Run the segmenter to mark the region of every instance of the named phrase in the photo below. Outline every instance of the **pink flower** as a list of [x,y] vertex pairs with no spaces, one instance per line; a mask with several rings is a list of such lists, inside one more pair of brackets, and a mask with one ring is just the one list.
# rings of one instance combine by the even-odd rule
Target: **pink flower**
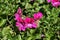
[[22,16],[21,18],[20,15],[16,13],[15,16],[15,20],[19,22],[23,22]]
[[22,11],[20,7],[19,7],[17,11],[14,16],[15,16],[15,20],[17,21],[16,24],[17,28],[18,26],[19,31],[25,31],[26,27],[25,29],[24,22],[24,20],[22,18]]
[[58,0],[47,0],[48,3],[52,2],[50,3],[55,7],[56,7],[60,6],[60,1]]
[[54,7],[56,7],[60,6],[60,1],[58,0],[52,0],[52,2],[51,2]]
[[17,11],[17,15],[18,13],[21,17],[22,15],[22,9],[19,7]]
[[15,16],[15,20],[18,20],[22,15],[22,11],[20,7],[19,7],[17,11],[14,16]]
[[30,23],[34,22],[34,19],[29,17],[26,17],[25,19],[25,23]]
[[16,23],[17,28],[18,26],[19,31],[25,31],[27,27],[28,28],[37,28],[37,24],[33,18],[27,17],[26,16],[25,20],[20,19],[24,22],[18,21]]
[[40,12],[38,12],[33,15],[33,16],[35,20],[38,20],[42,18],[43,16],[44,15]]
[[24,25],[26,26],[24,27],[29,28],[37,28],[37,24],[35,23],[29,23]]
[[22,11],[20,7],[19,7],[17,11],[14,16],[15,16],[15,20],[21,22],[22,22]]
[[48,3],[52,2],[50,1],[52,0],[47,0]]
[[54,3],[55,2],[59,2],[59,0],[50,0]]
[[15,16],[15,20],[18,20],[20,16],[20,15],[16,13],[14,16]]
[[19,22],[16,22],[16,26],[18,27],[19,31],[25,31],[26,29],[26,27],[24,26],[25,25]]
[[28,28],[36,28],[37,26],[37,25],[34,19],[29,17],[26,17],[25,22],[25,26]]
[[52,3],[53,6],[56,7],[60,6],[60,2],[59,2]]
[[26,26],[24,27],[28,28],[32,28],[32,24],[30,23],[24,25]]
[[37,23],[35,22],[32,23],[32,28],[37,28]]
[[42,18],[43,14],[40,12],[39,12],[35,14],[34,13],[34,18],[28,17],[22,18],[22,9],[21,11],[20,6],[17,11],[14,16],[15,16],[16,24],[16,25],[19,30],[20,31],[24,31],[28,28],[37,28],[37,21],[36,23],[37,20]]

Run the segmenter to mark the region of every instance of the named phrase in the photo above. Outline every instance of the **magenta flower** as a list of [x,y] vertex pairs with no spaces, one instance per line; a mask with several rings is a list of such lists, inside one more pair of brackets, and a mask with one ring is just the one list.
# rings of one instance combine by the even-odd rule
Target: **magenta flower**
[[58,0],[47,0],[48,3],[52,2],[50,3],[55,7],[56,7],[60,6],[60,1]]
[[26,16],[25,20],[21,19],[23,21],[17,21],[16,24],[17,28],[18,26],[19,31],[25,31],[27,27],[28,28],[37,28],[37,24],[33,18],[27,17]]
[[48,3],[52,2],[50,1],[52,0],[47,0]]
[[18,13],[21,17],[22,15],[22,9],[19,7],[17,11],[17,15]]
[[37,28],[37,24],[33,22],[34,23],[31,23],[25,24],[25,27],[28,28]]
[[26,17],[25,22],[26,27],[29,28],[36,28],[37,26],[37,25],[34,19],[29,17]]
[[32,28],[37,28],[37,23],[35,22],[32,23]]
[[19,22],[23,22],[22,16],[21,18],[20,15],[16,13],[15,16],[15,20]]
[[15,20],[18,20],[20,17],[20,15],[16,13],[14,16],[15,16]]
[[59,2],[59,0],[50,0],[54,3],[55,2]]
[[44,15],[40,12],[38,12],[33,15],[33,16],[35,20],[38,20],[42,18],[43,16]]
[[25,19],[25,23],[31,23],[35,21],[33,18],[27,17]]
[[28,17],[22,18],[22,11],[20,7],[19,7],[17,11],[14,16],[15,16],[16,24],[16,25],[19,30],[20,31],[24,31],[28,28],[37,28],[37,23],[38,25],[37,20],[38,20],[42,18],[43,14],[40,12],[34,14],[34,18]]
[[17,22],[16,23],[17,28],[18,26],[19,31],[25,31],[26,29],[26,28],[23,23]]
[[17,11],[14,16],[15,16],[15,20],[21,22],[22,22],[22,11],[20,7],[19,7]]
[[52,0],[52,2],[51,2],[54,7],[56,7],[60,6],[60,1],[58,0]]
[[25,27],[28,28],[32,28],[32,24],[30,22],[29,24],[25,24]]
[[22,18],[22,11],[20,7],[19,7],[17,11],[14,16],[15,16],[15,20],[17,21],[16,24],[17,28],[18,26],[19,31],[25,31],[26,28],[24,26],[24,20]]

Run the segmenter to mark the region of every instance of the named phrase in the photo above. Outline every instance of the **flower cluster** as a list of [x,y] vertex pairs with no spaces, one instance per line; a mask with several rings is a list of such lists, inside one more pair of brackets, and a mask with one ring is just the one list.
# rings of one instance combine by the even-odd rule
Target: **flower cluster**
[[17,11],[14,16],[15,16],[16,24],[17,28],[18,26],[19,31],[24,31],[28,28],[37,28],[38,24],[37,26],[37,20],[41,19],[43,16],[44,15],[40,12],[34,13],[33,17],[25,17],[25,19],[22,15],[22,11],[20,7],[19,7]]
[[50,3],[55,7],[56,7],[60,6],[60,0],[47,0],[48,3],[52,2]]

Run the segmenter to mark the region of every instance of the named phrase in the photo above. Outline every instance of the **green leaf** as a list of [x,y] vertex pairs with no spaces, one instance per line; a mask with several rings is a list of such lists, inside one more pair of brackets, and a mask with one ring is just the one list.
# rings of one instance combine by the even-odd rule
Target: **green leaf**
[[35,0],[38,1],[40,3],[46,2],[44,1],[46,0],[41,1],[43,0]]
[[25,9],[27,9],[32,8],[31,4],[27,3],[26,2]]
[[17,40],[22,40],[21,35],[17,35],[12,39]]
[[32,37],[28,37],[27,40],[32,40]]
[[18,35],[18,40],[22,40],[21,37],[21,35]]
[[6,19],[2,19],[1,21],[0,19],[0,28],[2,26],[6,23]]
[[2,31],[2,35],[4,36],[5,35],[11,34],[12,32],[12,28],[11,30],[10,26],[6,26],[8,27],[4,27]]

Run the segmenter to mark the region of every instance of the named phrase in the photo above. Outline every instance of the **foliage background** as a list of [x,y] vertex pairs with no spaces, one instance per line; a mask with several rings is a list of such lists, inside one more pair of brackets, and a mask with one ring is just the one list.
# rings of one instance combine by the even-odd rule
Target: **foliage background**
[[[48,4],[46,0],[36,0],[32,2],[31,0],[0,0],[0,39],[3,40],[60,40],[60,7],[57,8],[53,7],[49,2]],[[26,15],[30,16],[30,17],[36,12],[41,11],[42,12],[44,16],[43,17],[40,21],[39,23],[39,27],[36,29],[28,29],[24,32],[20,32],[15,25],[14,14],[17,10],[19,6],[20,7],[21,7],[23,11],[23,14]],[[44,37],[40,37],[43,35],[44,35]]]

